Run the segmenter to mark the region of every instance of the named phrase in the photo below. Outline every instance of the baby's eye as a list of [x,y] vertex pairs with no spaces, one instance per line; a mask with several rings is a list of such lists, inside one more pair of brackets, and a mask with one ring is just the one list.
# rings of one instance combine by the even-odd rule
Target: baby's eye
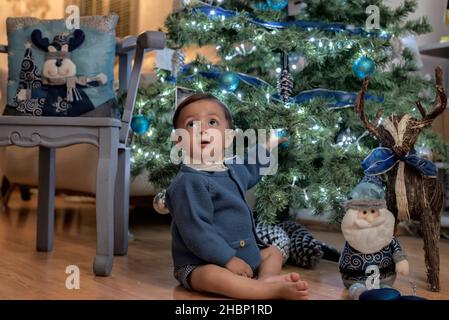
[[195,122],[194,121],[190,121],[187,123],[187,127],[190,128],[194,128],[195,126]]
[[214,126],[218,125],[217,124],[217,121],[213,119],[209,121],[209,125]]

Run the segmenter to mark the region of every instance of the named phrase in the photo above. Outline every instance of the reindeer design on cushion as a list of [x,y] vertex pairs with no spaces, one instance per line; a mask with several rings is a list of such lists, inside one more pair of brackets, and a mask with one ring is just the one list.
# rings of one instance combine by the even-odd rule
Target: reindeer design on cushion
[[441,216],[444,200],[443,185],[436,177],[436,167],[432,162],[418,157],[415,153],[414,146],[421,131],[428,126],[446,109],[447,99],[443,86],[443,70],[439,67],[435,70],[436,78],[436,97],[432,111],[428,113],[420,101],[415,102],[423,118],[419,120],[407,114],[403,115],[392,115],[379,124],[379,121],[384,110],[380,109],[376,114],[374,122],[370,122],[364,112],[364,96],[368,86],[369,78],[365,79],[355,105],[355,110],[368,132],[379,140],[381,147],[374,149],[368,157],[363,161],[362,166],[367,176],[386,174],[386,193],[387,207],[395,216],[398,221],[411,219],[420,221],[425,253],[425,262],[427,270],[427,281],[431,291],[439,291],[439,243]]
[[89,86],[98,86],[106,84],[107,80],[107,76],[101,73],[93,77],[77,76],[77,68],[75,63],[71,59],[71,52],[81,46],[85,39],[85,35],[83,31],[79,29],[74,31],[73,36],[68,33],[63,33],[54,37],[53,42],[50,43],[48,38],[43,38],[42,33],[39,29],[35,29],[31,34],[31,38],[34,45],[40,49],[46,52],[45,60],[42,71],[42,87],[30,91],[26,90],[20,90],[17,96],[17,100],[22,101],[31,98],[45,99],[45,104],[43,110],[42,116],[78,116],[94,109],[94,106],[88,96],[82,89]]

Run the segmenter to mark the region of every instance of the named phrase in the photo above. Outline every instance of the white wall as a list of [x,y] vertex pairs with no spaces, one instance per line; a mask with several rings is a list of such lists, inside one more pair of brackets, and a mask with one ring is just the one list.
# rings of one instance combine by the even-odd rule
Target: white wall
[[[446,4],[447,0],[418,0],[418,8],[416,12],[409,17],[415,19],[423,16],[427,16],[431,25],[432,25],[434,31],[428,34],[420,36],[417,38],[419,46],[420,45],[428,43],[439,42],[441,36],[445,35],[449,35],[449,26],[445,24],[444,19],[444,15],[446,11]],[[386,3],[392,7],[397,7],[404,0],[386,0]]]
[[[417,37],[417,42],[419,46],[426,44],[437,43],[440,41],[441,36],[449,36],[449,26],[445,22],[445,17],[447,0],[418,0],[418,7],[416,12],[408,17],[414,19],[427,15],[429,23],[432,24],[433,32],[426,34]],[[442,65],[446,70],[447,74],[449,70],[449,59],[437,58],[422,55],[423,63],[424,63],[423,74],[433,74],[433,70],[438,65]],[[404,0],[388,0],[385,2],[393,7],[397,7]]]
[[[416,19],[422,16],[427,16],[429,22],[433,28],[433,32],[423,35],[417,37],[417,42],[419,46],[427,44],[435,44],[440,42],[441,36],[449,36],[449,26],[445,24],[446,5],[448,0],[418,0],[418,7],[416,12],[409,17],[413,19]],[[439,65],[442,66],[445,71],[446,87],[448,87],[449,79],[449,55],[446,59],[442,58],[438,58],[422,55],[421,56],[424,66],[420,72],[424,75],[429,75],[433,76],[435,67]],[[449,142],[449,110],[447,110],[433,122],[433,131],[442,135],[446,142]],[[395,7],[401,3],[401,0],[386,0],[391,6]]]

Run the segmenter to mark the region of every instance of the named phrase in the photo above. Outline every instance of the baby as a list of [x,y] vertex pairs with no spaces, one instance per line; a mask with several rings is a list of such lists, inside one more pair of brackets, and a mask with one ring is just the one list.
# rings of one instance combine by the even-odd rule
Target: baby
[[[252,212],[246,200],[246,191],[255,185],[260,179],[260,160],[255,163],[234,164],[224,160],[224,150],[233,143],[233,126],[231,114],[227,107],[214,96],[207,94],[193,94],[183,101],[178,107],[173,117],[173,125],[175,129],[182,129],[187,133],[188,141],[177,140],[188,151],[178,174],[167,189],[166,196],[167,205],[173,218],[172,227],[172,252],[175,269],[174,276],[185,289],[214,293],[237,299],[308,299],[308,284],[300,278],[298,272],[281,275],[282,263],[282,254],[276,247],[266,245],[257,237]],[[270,138],[263,150],[267,152],[286,139]]]

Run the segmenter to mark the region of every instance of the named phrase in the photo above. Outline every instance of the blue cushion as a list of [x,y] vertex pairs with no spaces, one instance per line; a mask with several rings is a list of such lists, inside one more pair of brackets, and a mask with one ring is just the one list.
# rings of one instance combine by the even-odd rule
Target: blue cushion
[[6,114],[44,116],[77,116],[89,114],[100,115],[97,109],[112,108],[117,107],[113,86],[115,53],[115,30],[118,19],[116,14],[104,16],[80,17],[80,30],[68,30],[64,20],[44,20],[28,17],[7,19],[9,76]]

